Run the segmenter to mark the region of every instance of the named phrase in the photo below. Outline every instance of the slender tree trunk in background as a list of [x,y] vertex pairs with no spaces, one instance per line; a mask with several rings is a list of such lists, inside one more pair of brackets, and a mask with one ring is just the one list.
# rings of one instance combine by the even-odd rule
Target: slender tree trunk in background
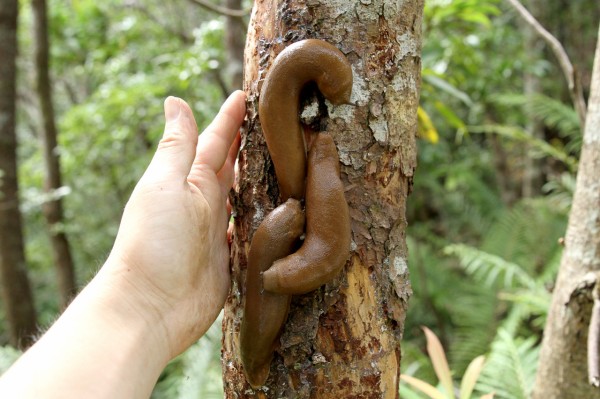
[[600,174],[600,39],[596,49],[590,96],[576,187],[565,240],[565,247],[544,334],[537,377],[533,395],[533,399],[578,398],[600,398],[600,390],[588,383],[586,344],[593,300],[591,294],[594,284],[600,284],[600,186],[597,181]]
[[[248,119],[244,129],[240,157],[240,182],[234,194],[235,229],[232,247],[232,288],[225,306],[222,359],[224,387],[226,398],[352,398],[398,398],[400,346],[410,288],[406,258],[405,232],[406,228],[405,209],[416,164],[416,135],[421,63],[421,42],[422,0],[391,1],[305,0],[265,0],[257,2],[251,18],[245,53],[244,88],[248,96]],[[278,190],[257,113],[259,91],[266,72],[279,52],[288,45],[306,38],[321,38],[339,47],[352,64],[354,75],[352,105],[335,106],[322,104],[319,115],[338,146],[346,197],[349,205],[352,229],[352,255],[343,272],[331,282],[311,293],[293,297],[289,316],[272,363],[266,387],[254,392],[246,381],[240,362],[239,334],[245,290],[247,252],[254,232],[264,217],[276,204]]]
[[46,173],[45,191],[51,195],[43,207],[44,215],[48,224],[53,253],[62,305],[66,307],[76,292],[76,286],[74,268],[68,240],[63,228],[63,211],[61,198],[55,196],[55,191],[62,187],[59,154],[57,150],[57,131],[54,116],[49,68],[49,49],[47,6],[45,0],[33,0],[32,5],[34,17],[35,40],[35,61],[37,76],[37,87],[43,123],[42,139]]
[[14,346],[23,348],[30,345],[36,332],[36,318],[32,295],[27,275],[25,258],[22,222],[19,205],[17,169],[16,108],[16,73],[18,0],[0,0],[0,195],[0,281],[3,305],[7,320],[10,343]]
[[[238,89],[242,89],[243,81],[243,69],[244,49],[246,33],[246,26],[242,19],[228,15],[226,18],[225,36],[225,40],[227,59],[227,67],[230,92]],[[229,9],[238,10],[242,8],[242,0],[225,0],[225,6]]]
[[495,135],[491,135],[487,140],[492,150],[496,179],[503,203],[510,206],[518,200],[520,191],[516,179],[511,178],[513,174],[509,160],[508,153],[501,138]]
[[[521,191],[522,197],[529,198],[534,197],[540,194],[542,189],[543,181],[542,161],[531,156],[531,150],[526,146],[523,156],[524,161],[522,183]],[[529,66],[538,60],[543,59],[542,51],[544,47],[544,43],[532,28],[521,19],[519,19],[519,24],[521,29],[524,33],[525,39],[524,44]],[[523,91],[526,96],[531,97],[541,93],[540,78],[533,73],[529,72],[525,72],[523,79],[524,85]],[[535,119],[532,115],[529,115],[526,130],[534,137],[538,139],[544,140],[543,124]],[[533,15],[540,15],[541,5],[539,0],[528,0],[527,7]]]
[[[593,64],[597,25],[600,18],[600,3],[596,0],[554,0],[544,2],[544,15],[541,22],[558,40],[565,48],[572,62],[576,67],[585,93],[589,94]],[[545,57],[551,62],[556,63],[555,57]],[[569,94],[564,92],[564,100],[569,101]]]

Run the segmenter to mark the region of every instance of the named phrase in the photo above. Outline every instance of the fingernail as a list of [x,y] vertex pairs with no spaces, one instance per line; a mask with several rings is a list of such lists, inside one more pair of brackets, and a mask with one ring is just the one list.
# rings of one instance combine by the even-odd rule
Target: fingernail
[[179,117],[181,113],[181,107],[179,99],[170,95],[164,102],[164,106],[165,118],[167,123],[176,121]]

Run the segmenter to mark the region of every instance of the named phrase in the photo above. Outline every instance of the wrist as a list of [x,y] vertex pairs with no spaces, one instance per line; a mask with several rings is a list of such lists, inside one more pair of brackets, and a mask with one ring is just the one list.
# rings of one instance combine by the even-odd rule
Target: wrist
[[[75,299],[63,314],[35,345],[30,348],[7,372],[4,386],[0,382],[0,396],[24,398],[99,398],[148,398],[161,372],[170,359],[169,347],[160,326],[150,312],[141,312],[129,299],[128,287],[111,273],[101,271]],[[36,375],[36,384],[30,384],[28,380]]]
[[[139,287],[135,282],[133,277],[129,276],[130,272],[126,265],[115,264],[110,258],[86,288],[81,296],[88,294],[89,298],[82,297],[83,300],[92,302],[96,308],[107,328],[112,329],[123,335],[123,339],[131,341],[132,350],[149,351],[153,362],[157,362],[164,367],[173,356],[169,343],[169,334],[164,321],[164,310],[159,308],[158,301],[152,301],[148,292]],[[136,343],[141,345],[136,347]]]

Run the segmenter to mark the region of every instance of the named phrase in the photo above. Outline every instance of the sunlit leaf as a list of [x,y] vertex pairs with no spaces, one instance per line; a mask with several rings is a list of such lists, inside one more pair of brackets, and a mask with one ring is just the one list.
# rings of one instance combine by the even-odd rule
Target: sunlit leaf
[[485,356],[478,356],[470,363],[466,370],[461,382],[460,391],[460,399],[469,399],[481,372],[484,366],[485,360]]
[[435,87],[455,97],[463,102],[466,106],[472,106],[473,102],[467,93],[460,90],[445,80],[439,77],[432,74],[423,74],[423,80]]
[[430,330],[426,327],[421,327],[425,333],[427,341],[427,350],[436,373],[449,398],[454,398],[454,388],[451,374],[445,354],[444,350],[437,336]]
[[434,387],[426,382],[425,382],[414,377],[402,374],[400,377],[401,380],[412,386],[427,395],[432,399],[447,399],[447,397],[442,393]]
[[439,140],[439,136],[437,131],[431,119],[427,113],[423,108],[419,106],[417,114],[418,114],[418,133],[420,137],[428,141],[433,144],[436,144]]

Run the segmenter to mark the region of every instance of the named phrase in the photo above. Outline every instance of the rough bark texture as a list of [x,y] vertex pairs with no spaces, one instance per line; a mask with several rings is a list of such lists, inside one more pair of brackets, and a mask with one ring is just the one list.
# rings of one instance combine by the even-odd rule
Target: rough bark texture
[[50,199],[43,205],[43,210],[48,226],[53,253],[53,258],[56,269],[59,290],[63,307],[66,307],[76,292],[75,272],[68,239],[62,227],[64,221],[61,197],[56,197],[54,193],[62,187],[59,154],[57,150],[57,131],[54,116],[49,68],[49,51],[47,5],[45,0],[32,0],[32,7],[34,15],[35,39],[35,60],[37,76],[37,89],[43,123],[43,130],[40,135],[42,139],[46,175],[45,180],[45,191],[51,195]]
[[[416,114],[419,97],[422,0],[391,1],[305,0],[257,0],[251,19],[245,53],[244,87],[248,97],[248,118],[244,128],[240,158],[240,182],[233,195],[235,227],[232,249],[232,289],[225,308],[222,360],[226,398],[394,398],[398,396],[400,345],[408,298],[411,294],[406,259],[405,231],[406,227],[405,208],[416,163]],[[246,382],[240,362],[239,332],[243,306],[248,249],[254,232],[264,217],[278,202],[278,188],[257,115],[258,95],[267,70],[279,52],[289,44],[306,38],[321,38],[339,47],[352,64],[354,76],[352,105],[333,106],[309,89],[306,97],[312,111],[311,124],[317,131],[325,128],[334,138],[339,152],[346,197],[350,208],[352,231],[352,255],[340,276],[314,292],[293,298],[289,316],[280,340],[266,385],[255,392]]]
[[586,124],[574,198],[565,240],[565,245],[543,341],[538,372],[533,397],[537,399],[572,398],[600,398],[600,390],[590,385],[587,378],[586,343],[593,302],[592,291],[595,284],[600,284],[598,277],[600,270],[600,186],[598,179],[600,172],[600,40],[596,52]]
[[0,0],[0,168],[0,279],[3,305],[7,320],[10,343],[18,347],[28,347],[32,342],[36,327],[36,319],[31,291],[27,275],[24,248],[22,222],[19,206],[17,171],[17,144],[15,126],[17,31],[18,0]]

